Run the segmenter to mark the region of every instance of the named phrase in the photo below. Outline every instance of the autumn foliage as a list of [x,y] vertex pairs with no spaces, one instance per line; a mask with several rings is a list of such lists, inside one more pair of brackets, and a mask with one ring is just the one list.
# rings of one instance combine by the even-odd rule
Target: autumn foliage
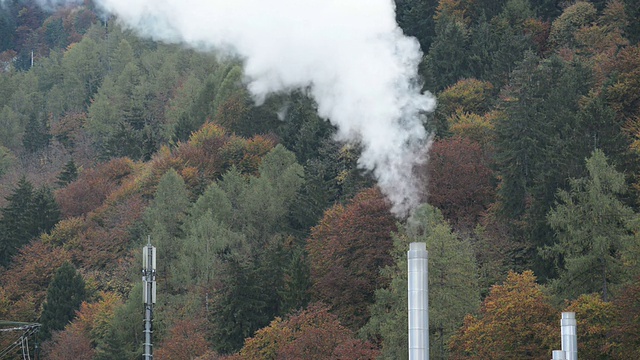
[[430,159],[426,168],[428,183],[428,199],[429,203],[439,208],[447,220],[457,227],[469,228],[478,222],[479,218],[492,202],[494,198],[495,188],[493,182],[493,172],[490,166],[490,161],[479,144],[466,138],[455,137],[436,141],[433,145],[430,154]]
[[379,353],[372,344],[355,338],[355,334],[340,323],[335,315],[331,314],[325,306],[316,303],[311,305],[307,309],[292,315],[287,319],[276,318],[269,326],[258,331],[254,337],[247,339],[244,346],[239,353],[229,358],[231,360],[261,360],[330,359],[355,360],[376,359]]
[[491,359],[531,359],[548,360],[552,349],[557,349],[559,343],[558,314],[551,306],[547,297],[542,291],[541,287],[535,282],[535,277],[531,271],[526,271],[521,274],[511,272],[503,284],[493,286],[490,293],[484,301],[478,315],[467,315],[461,329],[451,338],[450,345],[452,353],[451,359],[467,359],[476,360]]
[[337,205],[326,211],[324,216],[318,225],[313,228],[307,243],[311,268],[312,290],[315,299],[329,304],[331,311],[348,327],[355,330],[361,327],[366,321],[369,315],[368,306],[373,303],[375,290],[386,285],[387,281],[382,278],[379,269],[392,263],[390,252],[392,245],[391,232],[397,230],[395,220],[390,213],[388,203],[378,189],[373,188],[361,192],[345,206]]
[[640,334],[640,276],[633,282],[623,289],[620,295],[613,302],[615,306],[615,317],[614,326],[612,331],[614,342],[612,349],[614,359],[631,359],[640,358],[640,337],[637,336]]
[[2,286],[5,290],[4,296],[12,305],[6,317],[20,321],[35,321],[38,316],[38,311],[45,299],[47,289],[57,269],[66,261],[71,259],[70,253],[62,248],[56,248],[38,241],[34,241],[21,249],[13,260],[11,267],[2,274]]
[[176,322],[169,330],[169,334],[158,347],[153,355],[159,359],[186,360],[190,360],[205,354],[209,348],[209,344],[205,337],[205,322],[201,319],[184,319]]
[[108,195],[118,187],[127,176],[132,174],[134,170],[134,165],[132,161],[126,158],[120,158],[111,161],[96,168],[84,170],[79,176],[77,180],[66,187],[56,192],[56,200],[60,207],[64,217],[71,217],[84,215],[100,206],[104,202]]

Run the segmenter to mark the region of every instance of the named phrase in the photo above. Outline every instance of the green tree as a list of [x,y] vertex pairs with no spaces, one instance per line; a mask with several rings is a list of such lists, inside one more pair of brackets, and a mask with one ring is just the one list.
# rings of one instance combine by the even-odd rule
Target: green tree
[[105,64],[102,44],[97,42],[89,36],[85,36],[82,40],[66,52],[63,58],[62,65],[64,69],[64,88],[66,92],[69,106],[69,110],[82,111],[86,110],[91,104],[91,100],[100,87],[105,73]]
[[470,241],[461,238],[455,234],[438,209],[430,205],[426,204],[418,208],[395,237],[393,253],[395,264],[383,269],[384,275],[391,278],[390,286],[376,291],[376,300],[371,309],[371,319],[361,332],[372,338],[380,337],[382,341],[382,354],[385,359],[407,359],[408,355],[407,342],[407,251],[411,242],[425,242],[429,255],[429,301],[430,359],[448,359],[448,340],[460,326],[465,315],[476,310],[480,301],[477,267]]
[[607,158],[602,151],[596,150],[586,162],[589,177],[571,180],[570,191],[560,190],[557,195],[558,199],[555,207],[548,214],[549,223],[556,233],[556,243],[545,248],[544,252],[548,257],[556,259],[559,269],[559,279],[552,281],[556,290],[563,298],[575,298],[581,294],[600,293],[604,301],[608,301],[611,285],[622,284],[629,280],[629,269],[625,264],[629,259],[628,248],[638,240],[635,235],[638,231],[638,217],[631,208],[623,204],[618,197],[626,192],[625,175],[617,171],[613,166],[607,163]]
[[57,271],[47,291],[47,296],[46,301],[43,306],[43,310],[40,321],[42,325],[41,334],[44,339],[48,339],[53,331],[63,330],[66,325],[75,317],[75,313],[80,307],[86,296],[85,282],[82,277],[75,269],[71,263],[65,262]]
[[0,221],[0,227],[2,231],[0,235],[0,264],[7,265],[19,248],[28,243],[30,240],[44,232],[51,230],[60,217],[59,209],[50,190],[45,187],[34,191],[32,184],[23,177],[22,177],[11,195],[6,198],[8,202],[7,206],[1,210],[2,218]]
[[142,287],[141,283],[137,282],[130,291],[129,298],[124,305],[115,309],[114,315],[107,327],[105,336],[101,338],[96,349],[96,360],[122,360],[139,359],[142,355],[144,336],[142,332],[142,328],[144,312],[143,302],[141,301]]
[[439,91],[455,83],[462,78],[468,78],[471,74],[469,66],[468,51],[467,51],[470,33],[466,19],[450,13],[439,11],[436,18],[435,33],[436,35],[429,49],[426,59],[426,65],[433,83],[427,85],[433,89]]
[[524,60],[512,74],[510,85],[503,92],[500,106],[504,108],[504,116],[499,117],[496,126],[496,155],[501,181],[498,191],[501,214],[518,224],[516,237],[522,237],[529,248],[525,261],[527,268],[532,268],[544,279],[554,275],[553,266],[539,257],[535,249],[549,243],[552,238],[552,231],[546,221],[546,214],[553,203],[556,191],[567,187],[569,178],[582,176],[585,172],[583,159],[593,150],[592,144],[584,140],[598,135],[589,133],[588,127],[580,113],[580,99],[587,94],[591,80],[590,71],[579,63],[569,63],[556,56],[541,61],[534,53],[527,53]]
[[251,177],[248,184],[237,197],[237,213],[235,220],[234,229],[242,231],[253,244],[258,244],[268,241],[272,235],[289,230],[289,219],[291,207],[299,190],[304,183],[304,168],[296,162],[295,155],[281,145],[277,146],[264,156],[259,168],[260,177]]
[[14,155],[12,154],[10,150],[5,147],[0,145],[0,178],[1,178],[8,172],[10,167],[12,166],[15,161],[16,160]]
[[496,88],[500,88],[508,82],[509,76],[517,63],[523,58],[525,51],[534,49],[531,32],[525,28],[526,22],[535,17],[528,0],[508,0],[500,14],[488,20],[482,19],[470,28],[471,32],[468,57],[471,74],[480,79],[491,81]]
[[78,169],[73,159],[70,159],[64,166],[62,170],[57,177],[56,183],[58,186],[63,187],[76,180],[78,176]]
[[157,247],[157,258],[162,259],[158,271],[159,277],[164,279],[166,285],[170,275],[170,270],[175,264],[177,256],[182,244],[182,231],[181,227],[186,216],[189,203],[188,193],[183,179],[175,170],[171,168],[161,178],[156,190],[154,198],[145,212],[143,216],[144,222],[150,232],[151,240],[153,244]]
[[61,220],[61,215],[59,207],[50,188],[45,186],[39,188],[34,192],[31,207],[33,228],[35,229],[36,235],[38,235],[42,232],[47,232],[54,228],[54,226]]
[[207,288],[212,286],[220,267],[221,258],[226,253],[238,253],[247,244],[244,235],[231,231],[226,223],[218,221],[210,209],[203,214],[194,218],[190,216],[187,220],[189,225],[182,248],[179,255],[175,277],[176,285],[186,286],[195,285]]
[[435,35],[435,21],[433,19],[438,1],[436,0],[396,0],[396,19],[405,34],[416,37],[420,43],[423,52],[429,49]]
[[42,26],[44,34],[44,39],[50,48],[63,48],[67,46],[68,42],[68,35],[65,30],[63,24],[63,18],[57,18],[49,17]]
[[32,115],[26,125],[26,126],[22,141],[24,147],[28,152],[33,153],[46,149],[49,145],[52,137],[46,119],[37,117]]

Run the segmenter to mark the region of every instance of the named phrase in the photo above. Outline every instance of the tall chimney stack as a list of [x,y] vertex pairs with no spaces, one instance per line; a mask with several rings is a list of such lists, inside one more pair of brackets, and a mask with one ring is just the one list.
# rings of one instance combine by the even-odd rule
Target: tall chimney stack
[[410,248],[408,252],[408,332],[409,360],[429,360],[429,340],[428,317],[428,253],[426,250],[426,243],[419,243],[415,242],[410,244]]
[[562,350],[565,354],[566,360],[578,360],[577,352],[578,354],[577,343],[577,324],[575,316],[575,312],[563,312],[561,320],[561,346]]

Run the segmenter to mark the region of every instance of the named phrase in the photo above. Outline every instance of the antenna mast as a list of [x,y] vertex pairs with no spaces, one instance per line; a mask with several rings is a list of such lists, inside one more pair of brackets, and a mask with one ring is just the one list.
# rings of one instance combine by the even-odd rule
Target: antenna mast
[[145,305],[145,310],[144,333],[145,337],[143,359],[146,360],[153,360],[152,349],[152,336],[153,306],[156,302],[156,248],[151,245],[150,240],[150,236],[148,236],[148,241],[147,245],[143,247],[143,267],[142,271],[143,291],[143,301]]

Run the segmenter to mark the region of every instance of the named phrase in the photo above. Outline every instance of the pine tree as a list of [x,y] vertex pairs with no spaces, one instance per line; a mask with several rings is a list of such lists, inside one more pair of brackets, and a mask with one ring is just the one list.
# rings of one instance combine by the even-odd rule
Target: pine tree
[[476,264],[470,241],[460,238],[453,232],[438,209],[426,204],[417,209],[401,231],[394,238],[394,248],[392,252],[396,264],[385,267],[382,271],[384,275],[392,279],[389,287],[377,290],[375,294],[376,300],[371,309],[371,318],[361,332],[365,335],[382,340],[382,354],[385,359],[407,359],[407,262],[406,257],[410,242],[425,242],[429,253],[429,301],[430,359],[448,359],[448,340],[462,323],[464,316],[477,308],[480,299]]
[[544,280],[554,275],[554,270],[550,263],[541,259],[535,249],[550,243],[553,233],[546,221],[546,214],[553,203],[556,191],[567,187],[569,178],[582,176],[585,171],[583,159],[588,156],[591,150],[589,141],[585,141],[588,135],[588,127],[580,113],[580,101],[587,92],[592,79],[590,71],[579,63],[568,63],[556,55],[542,61],[534,53],[528,53],[523,61],[513,73],[510,85],[504,89],[501,97],[505,116],[500,117],[496,125],[496,157],[500,171],[501,183],[498,190],[502,215],[520,225],[518,229],[529,247],[525,266],[534,270]]
[[75,316],[75,312],[79,309],[86,296],[85,283],[81,275],[75,269],[71,263],[65,262],[56,272],[53,279],[48,288],[46,301],[44,304],[40,322],[42,325],[41,333],[44,340],[50,338],[52,331],[62,330]]
[[630,275],[626,259],[630,261],[628,248],[636,241],[638,229],[638,216],[617,198],[626,191],[624,174],[616,171],[614,167],[607,163],[607,159],[602,151],[596,150],[587,161],[588,177],[572,180],[570,191],[559,190],[555,208],[550,211],[547,218],[551,227],[555,230],[557,242],[543,251],[547,256],[558,260],[560,276],[553,284],[556,290],[564,298],[575,298],[579,295],[597,292],[607,301],[612,284],[620,284],[629,280]]
[[46,149],[49,145],[52,137],[50,133],[46,119],[40,119],[33,115],[31,115],[27,124],[23,137],[23,145],[28,152],[33,153]]
[[0,244],[2,247],[0,250],[0,262],[4,265],[8,264],[12,257],[22,245],[26,244],[33,236],[33,232],[30,228],[30,210],[33,197],[33,185],[23,176],[18,183],[12,194],[7,197],[8,205],[2,209],[2,220],[0,220],[0,226],[2,230],[0,234],[1,239]]
[[157,247],[157,255],[159,259],[163,259],[158,270],[159,275],[167,285],[170,274],[169,273],[171,268],[175,265],[175,261],[181,248],[182,230],[182,224],[186,217],[187,211],[189,204],[188,194],[184,180],[174,169],[169,169],[161,178],[156,191],[155,196],[143,216],[144,222],[150,232],[151,239]]
[[44,186],[35,191],[32,201],[31,208],[32,217],[31,221],[35,237],[41,233],[50,231],[58,222],[61,218],[61,214],[50,187]]
[[78,169],[73,159],[70,159],[65,165],[60,173],[57,177],[56,184],[63,187],[76,180],[78,176]]

